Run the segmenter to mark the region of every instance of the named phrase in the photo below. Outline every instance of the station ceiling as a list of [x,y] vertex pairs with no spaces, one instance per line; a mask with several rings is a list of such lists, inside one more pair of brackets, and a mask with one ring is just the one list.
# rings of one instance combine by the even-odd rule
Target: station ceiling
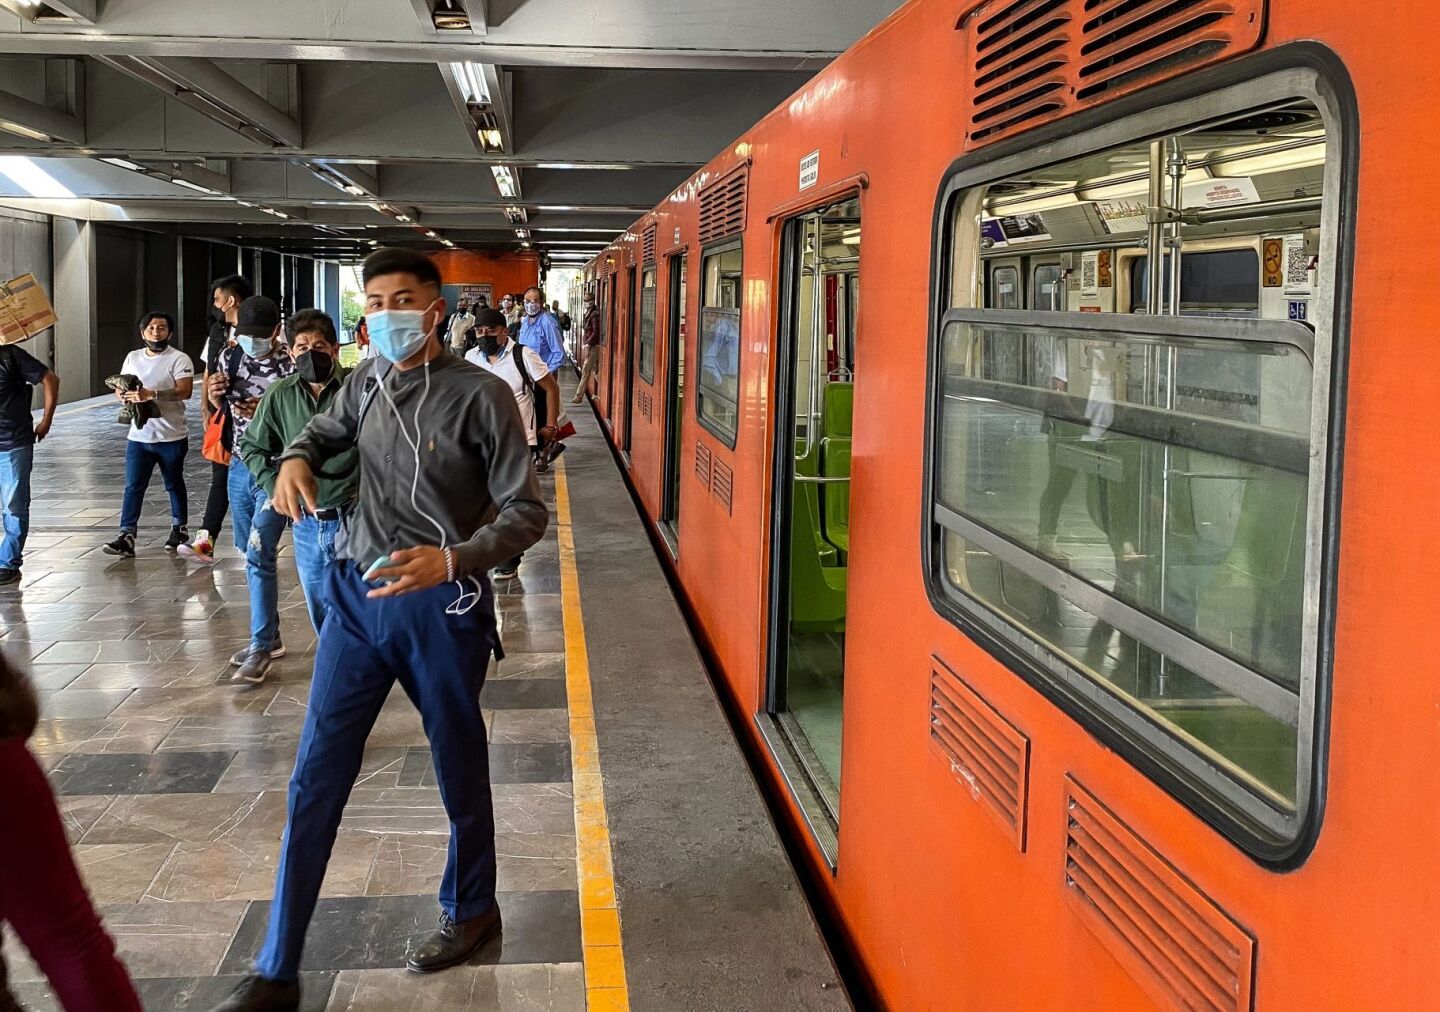
[[591,255],[899,5],[895,0],[340,0],[0,0],[0,203],[335,259],[352,260],[377,245],[541,251],[558,265]]

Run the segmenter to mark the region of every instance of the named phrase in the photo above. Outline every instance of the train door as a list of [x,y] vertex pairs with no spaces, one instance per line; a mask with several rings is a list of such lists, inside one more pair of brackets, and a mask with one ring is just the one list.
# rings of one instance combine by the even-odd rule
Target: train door
[[845,640],[850,542],[849,506],[853,394],[853,314],[857,303],[861,229],[859,199],[851,199],[792,218],[784,227],[781,325],[776,340],[777,372],[772,525],[767,710],[760,723],[822,847],[833,861],[841,774]]
[[616,312],[616,298],[612,275],[608,275],[602,283],[602,346],[605,352],[606,380],[606,401],[604,420],[606,427],[613,432],[614,428],[615,370],[615,350],[614,343]]
[[680,449],[683,414],[685,371],[685,339],[687,254],[681,253],[669,257],[667,336],[669,352],[666,392],[666,412],[664,486],[661,515],[661,529],[673,552],[678,551],[681,463]]
[[637,289],[637,269],[633,266],[628,269],[626,295],[628,314],[628,325],[626,329],[626,352],[624,358],[624,379],[622,411],[623,417],[623,428],[620,435],[620,451],[628,464],[631,445],[631,430],[633,419],[633,402],[635,386],[635,351],[640,322],[639,301]]

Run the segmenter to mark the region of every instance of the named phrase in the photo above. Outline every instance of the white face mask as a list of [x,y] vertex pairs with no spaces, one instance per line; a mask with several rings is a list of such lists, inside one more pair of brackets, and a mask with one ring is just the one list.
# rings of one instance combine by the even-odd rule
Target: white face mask
[[377,353],[393,363],[403,362],[418,353],[430,338],[434,328],[427,329],[423,327],[424,316],[437,304],[438,298],[423,310],[377,310],[367,313],[366,318],[369,338]]

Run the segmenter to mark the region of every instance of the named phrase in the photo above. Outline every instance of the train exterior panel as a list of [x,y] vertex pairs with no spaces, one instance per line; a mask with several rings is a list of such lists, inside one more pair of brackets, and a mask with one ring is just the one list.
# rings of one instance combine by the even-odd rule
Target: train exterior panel
[[[1107,100],[1039,116],[987,138],[974,138],[973,18],[1092,17],[1103,2],[948,3],[914,0],[733,144],[585,269],[609,318],[597,405],[626,461],[641,507],[664,536],[697,631],[750,735],[827,899],[883,1004],[896,1009],[1001,1008],[1422,1008],[1440,1002],[1440,946],[1432,924],[1440,908],[1440,825],[1422,792],[1440,762],[1440,684],[1428,673],[1429,623],[1435,608],[1437,470],[1421,462],[1440,388],[1440,354],[1424,335],[1425,284],[1406,285],[1426,256],[1428,129],[1416,125],[1439,97],[1426,5],[1406,1],[1371,7],[1289,0],[1204,6],[1239,10],[1251,36],[1221,58],[1176,66]],[[947,223],[939,195],[953,171],[1026,159],[1080,131],[1113,143],[1152,105],[1184,102],[1294,68],[1317,73],[1339,116],[1328,124],[1339,179],[1330,316],[1330,577],[1334,625],[1308,631],[1320,655],[1313,722],[1314,760],[1305,825],[1285,846],[1254,846],[1017,670],[993,641],[966,632],[938,607],[927,566],[932,535],[927,456],[939,320],[947,305]],[[826,829],[762,718],[774,706],[772,609],[777,443],[792,438],[775,405],[786,401],[787,264],[808,262],[786,226],[808,211],[855,199],[862,233],[852,359],[830,375],[853,374],[840,766],[837,815]],[[931,728],[939,677],[1020,785],[1007,819],[995,817],[994,791],[937,749]],[[738,356],[733,443],[696,405],[705,364],[704,313],[738,299]],[[744,176],[740,230],[702,242],[702,201],[736,172]],[[637,291],[653,266],[655,286],[653,379],[637,370]],[[707,295],[706,254],[742,237],[739,283]],[[1088,838],[1106,852],[1095,868],[1076,870]],[[1088,873],[1115,886],[1102,903],[1079,881]],[[1190,5],[1151,3],[1157,18]],[[682,253],[687,298],[677,306]]]

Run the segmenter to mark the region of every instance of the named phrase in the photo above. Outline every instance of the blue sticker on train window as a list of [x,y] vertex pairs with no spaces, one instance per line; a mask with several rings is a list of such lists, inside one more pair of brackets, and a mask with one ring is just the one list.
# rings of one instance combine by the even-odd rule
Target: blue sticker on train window
[[1308,306],[1308,301],[1288,301],[1288,319],[1292,321],[1303,322],[1307,320]]

